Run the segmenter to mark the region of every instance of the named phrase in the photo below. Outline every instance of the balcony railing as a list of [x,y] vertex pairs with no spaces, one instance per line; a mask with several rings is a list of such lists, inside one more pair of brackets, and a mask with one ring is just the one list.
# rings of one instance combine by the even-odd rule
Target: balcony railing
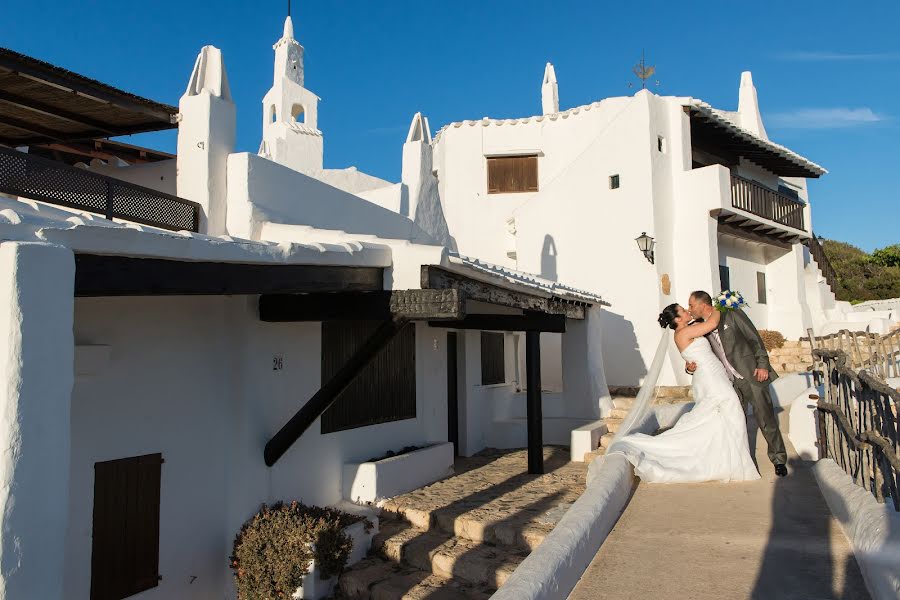
[[171,230],[185,230],[195,232],[199,230],[200,206],[196,203],[148,188],[0,146],[0,192],[102,215],[109,219],[119,219]]
[[804,204],[787,196],[765,187],[755,182],[732,174],[732,207],[739,209],[792,228],[805,231],[804,222]]

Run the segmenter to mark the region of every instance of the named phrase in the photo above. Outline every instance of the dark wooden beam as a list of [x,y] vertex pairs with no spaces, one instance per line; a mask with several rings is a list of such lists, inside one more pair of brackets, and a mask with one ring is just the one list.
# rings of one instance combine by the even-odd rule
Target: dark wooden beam
[[34,113],[47,116],[81,126],[90,128],[107,135],[118,135],[107,124],[73,112],[5,91],[0,89],[0,103],[8,104]]
[[561,314],[569,318],[584,319],[584,304],[544,297],[507,289],[496,285],[469,278],[439,266],[423,265],[421,272],[421,287],[427,289],[459,289],[467,299],[532,311],[549,314]]
[[408,321],[402,318],[384,322],[335,375],[321,387],[268,442],[264,449],[264,461],[267,466],[272,467],[278,460],[309,427],[318,418],[330,407],[341,393],[346,389],[369,362],[401,331]]
[[0,115],[0,124],[7,125],[31,134],[36,135],[49,140],[58,141],[62,141],[59,132],[31,123],[7,116]]
[[539,314],[517,315],[469,314],[461,320],[429,322],[429,326],[436,327],[458,329],[466,329],[490,331],[534,331],[552,333],[565,333],[566,327],[566,315],[552,314]]
[[226,295],[344,291],[379,291],[383,284],[383,269],[374,267],[330,266],[278,264],[258,264],[180,261],[164,259],[81,254],[76,254],[75,297],[116,296],[193,295]]
[[465,316],[464,301],[458,290],[389,290],[381,291],[262,295],[259,300],[259,319],[268,322],[287,322],[345,320],[386,320],[398,317],[403,317],[413,320],[461,319]]
[[744,227],[731,223],[724,222],[720,219],[717,230],[721,233],[729,234],[746,240],[765,244],[772,245],[786,249],[790,249],[791,245],[778,236],[765,234],[753,231],[751,228]]
[[540,333],[536,331],[526,331],[526,381],[527,459],[529,474],[544,474],[542,425],[541,367],[540,352]]

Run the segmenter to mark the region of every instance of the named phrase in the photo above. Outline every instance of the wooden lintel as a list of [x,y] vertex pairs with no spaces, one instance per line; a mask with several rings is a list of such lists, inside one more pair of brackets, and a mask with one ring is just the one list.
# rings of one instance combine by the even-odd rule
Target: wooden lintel
[[451,321],[437,321],[428,323],[433,327],[490,331],[511,331],[515,332],[532,331],[554,333],[564,333],[566,329],[566,315],[556,314],[500,315],[492,314],[469,314],[464,319]]
[[561,314],[568,318],[584,319],[584,304],[566,301],[555,298],[548,298],[523,292],[512,290],[461,275],[439,266],[423,265],[421,269],[421,287],[427,289],[458,289],[466,299],[548,314]]
[[465,317],[464,300],[458,290],[428,290],[414,289],[406,290],[294,294],[269,294],[261,296],[259,302],[259,319],[268,322],[287,322],[345,320],[385,320],[401,317],[411,320],[459,320]]
[[83,254],[76,254],[75,297],[118,296],[196,295],[244,295],[336,291],[379,291],[383,284],[383,269],[375,267],[331,266],[279,264],[259,264],[180,261],[165,259]]

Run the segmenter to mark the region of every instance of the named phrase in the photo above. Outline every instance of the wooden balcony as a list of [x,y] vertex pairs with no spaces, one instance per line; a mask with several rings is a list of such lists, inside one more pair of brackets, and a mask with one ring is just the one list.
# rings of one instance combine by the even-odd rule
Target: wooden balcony
[[732,207],[797,230],[806,231],[804,220],[804,210],[805,204],[747,179],[731,174]]

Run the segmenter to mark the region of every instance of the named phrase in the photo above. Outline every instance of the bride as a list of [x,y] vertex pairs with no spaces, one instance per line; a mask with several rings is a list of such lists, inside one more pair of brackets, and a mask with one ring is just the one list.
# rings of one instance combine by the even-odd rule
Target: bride
[[688,312],[677,303],[664,308],[658,319],[661,327],[675,329],[674,340],[685,360],[698,364],[693,380],[693,396],[695,405],[691,411],[682,416],[673,428],[655,436],[636,433],[627,435],[611,446],[607,454],[621,453],[634,465],[635,473],[645,482],[659,483],[756,480],[760,477],[750,455],[746,422],[740,402],[723,365],[712,350],[709,340],[704,337],[718,326],[720,315],[717,311],[708,321],[690,324],[691,318]]

